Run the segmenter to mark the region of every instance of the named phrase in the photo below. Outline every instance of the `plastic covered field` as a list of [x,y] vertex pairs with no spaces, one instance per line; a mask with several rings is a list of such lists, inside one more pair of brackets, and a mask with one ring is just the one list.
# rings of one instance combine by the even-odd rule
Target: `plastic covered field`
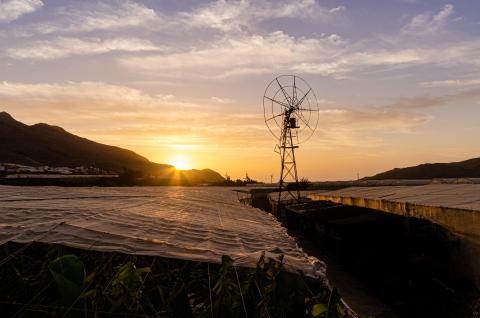
[[262,253],[274,257],[283,254],[286,269],[290,271],[302,270],[306,275],[325,278],[325,265],[315,258],[307,256],[297,245],[294,239],[287,234],[286,229],[269,214],[238,202],[237,197],[231,188],[195,187],[154,187],[90,188],[26,187],[0,186],[0,245],[10,241],[21,243],[38,242],[60,244],[87,250],[120,252],[129,254],[157,256],[187,260],[220,263],[222,254],[230,256],[237,266],[254,267]]
[[390,186],[368,187],[355,187],[309,195],[312,200],[329,201],[346,205],[369,208],[390,213],[425,219],[445,227],[454,233],[468,239],[480,246],[480,184],[429,184],[420,186]]

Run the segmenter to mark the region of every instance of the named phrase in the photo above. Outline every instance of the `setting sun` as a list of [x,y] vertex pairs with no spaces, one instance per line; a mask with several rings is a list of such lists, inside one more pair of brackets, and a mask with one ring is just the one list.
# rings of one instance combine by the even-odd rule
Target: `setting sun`
[[177,170],[187,170],[191,169],[191,164],[189,158],[188,158],[184,156],[175,156],[169,160],[169,163],[174,166]]

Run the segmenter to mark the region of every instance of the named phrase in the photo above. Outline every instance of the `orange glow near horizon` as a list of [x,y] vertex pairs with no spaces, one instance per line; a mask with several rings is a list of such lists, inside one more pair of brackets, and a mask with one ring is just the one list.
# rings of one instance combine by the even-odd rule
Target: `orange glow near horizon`
[[182,155],[176,155],[168,159],[167,163],[172,165],[178,170],[187,170],[192,169],[192,166],[190,158],[186,156]]

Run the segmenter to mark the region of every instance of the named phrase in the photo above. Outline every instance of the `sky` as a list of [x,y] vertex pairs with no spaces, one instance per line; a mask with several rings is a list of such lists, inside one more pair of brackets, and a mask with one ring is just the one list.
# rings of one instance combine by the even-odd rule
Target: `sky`
[[244,177],[247,171],[251,178],[266,181],[279,178],[280,158],[273,150],[278,142],[269,132],[264,122],[263,97],[266,86],[275,77],[284,74],[295,74],[306,80],[315,93],[319,109],[319,122],[314,135],[296,151],[299,176],[314,180],[350,180],[395,168],[430,162],[452,162],[480,156],[480,1],[392,0],[336,1],[332,0],[234,1],[116,0],[106,1],[32,0],[0,0],[0,108],[26,124],[44,122],[59,126],[73,133],[100,142],[130,149],[158,163],[182,163],[184,168],[210,168],[234,178]]

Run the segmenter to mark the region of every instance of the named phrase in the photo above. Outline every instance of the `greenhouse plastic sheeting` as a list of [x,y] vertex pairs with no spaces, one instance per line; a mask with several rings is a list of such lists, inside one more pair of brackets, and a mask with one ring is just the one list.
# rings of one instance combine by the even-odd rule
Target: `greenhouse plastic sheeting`
[[254,267],[263,252],[270,257],[277,257],[283,253],[287,270],[293,271],[300,270],[310,276],[325,277],[325,264],[313,257],[307,256],[297,245],[295,240],[287,234],[286,229],[269,214],[238,202],[236,194],[230,188],[196,187],[149,187],[93,188],[27,187],[0,186],[0,245],[10,241],[25,243],[33,241],[60,244],[90,250],[119,252],[131,254],[146,255],[219,263],[222,255],[230,255],[238,266]]
[[324,200],[349,205],[368,208],[401,215],[426,219],[445,227],[454,233],[470,240],[480,245],[480,184],[443,184],[439,183],[419,186],[391,186],[369,187],[355,187],[309,195],[310,199],[323,201]]

